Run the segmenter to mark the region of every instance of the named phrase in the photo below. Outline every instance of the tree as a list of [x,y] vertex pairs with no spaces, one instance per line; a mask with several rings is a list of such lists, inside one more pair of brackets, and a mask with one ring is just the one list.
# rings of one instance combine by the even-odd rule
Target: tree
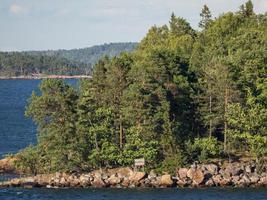
[[170,32],[174,35],[180,36],[183,35],[188,34],[192,36],[196,35],[195,34],[195,31],[191,28],[190,24],[184,19],[180,17],[176,17],[174,13],[172,13],[171,16],[171,18],[169,22],[170,28]]
[[75,107],[78,97],[75,90],[61,80],[52,79],[48,79],[43,81],[40,87],[40,95],[33,93],[26,111],[26,116],[31,117],[38,126],[38,148],[42,149],[42,155],[40,155],[41,163],[39,167],[44,171],[70,170],[80,164],[81,159],[77,150],[78,144],[78,138],[76,134],[76,129],[75,122],[77,118]]
[[200,14],[201,18],[201,21],[199,23],[199,27],[203,29],[207,29],[210,25],[212,21],[211,17],[212,17],[211,13],[207,5],[204,5]]

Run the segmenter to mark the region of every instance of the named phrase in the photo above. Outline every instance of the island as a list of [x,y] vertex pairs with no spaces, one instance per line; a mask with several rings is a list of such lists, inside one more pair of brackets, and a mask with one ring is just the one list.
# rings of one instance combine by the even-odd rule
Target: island
[[[257,187],[267,187],[267,181],[267,56],[266,52],[267,42],[266,34],[267,24],[267,14],[255,14],[252,2],[248,1],[236,12],[227,12],[214,19],[207,5],[201,11],[200,30],[194,30],[185,19],[172,14],[168,25],[151,27],[133,52],[124,52],[114,57],[103,57],[94,65],[91,78],[80,79],[79,87],[73,87],[61,79],[45,79],[40,83],[39,92],[33,93],[29,100],[25,115],[31,118],[38,127],[38,142],[0,161],[0,169],[4,172],[10,171],[27,175],[23,177],[1,182],[0,187],[18,186],[29,187],[182,187],[210,187],[214,186]],[[144,166],[140,169],[134,169],[134,159],[144,159]]]

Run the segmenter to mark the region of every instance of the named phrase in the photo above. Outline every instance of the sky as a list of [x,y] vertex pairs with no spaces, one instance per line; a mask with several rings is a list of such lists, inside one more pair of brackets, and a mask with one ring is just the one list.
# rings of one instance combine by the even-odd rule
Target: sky
[[[194,28],[197,28],[200,18],[199,14],[204,4],[207,4],[211,11],[213,16],[216,17],[220,14],[230,11],[237,11],[241,5],[248,0],[0,0],[0,51],[44,50],[53,49],[68,49],[89,47],[95,45],[113,42],[138,42],[144,37],[148,30],[153,25],[162,25],[168,23],[172,11],[178,16],[182,17],[189,21]],[[263,13],[267,12],[267,0],[253,0],[254,6],[255,13]]]

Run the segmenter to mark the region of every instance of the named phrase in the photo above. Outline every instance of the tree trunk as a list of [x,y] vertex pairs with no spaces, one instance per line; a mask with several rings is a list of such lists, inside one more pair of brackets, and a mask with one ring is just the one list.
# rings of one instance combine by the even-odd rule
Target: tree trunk
[[120,128],[120,147],[122,150],[123,146],[123,128],[122,119],[122,115],[120,115],[120,121],[119,128],[120,126],[119,130]]
[[227,132],[228,126],[226,119],[227,110],[228,102],[228,90],[226,87],[225,92],[224,102],[225,100],[224,105],[224,113],[225,111],[224,116],[224,152],[227,152],[227,138],[228,140],[227,136]]
[[211,106],[212,100],[211,94],[209,97],[209,112],[210,116],[209,125],[209,137],[213,136],[212,135],[212,122],[211,115],[212,109],[211,108],[212,104]]

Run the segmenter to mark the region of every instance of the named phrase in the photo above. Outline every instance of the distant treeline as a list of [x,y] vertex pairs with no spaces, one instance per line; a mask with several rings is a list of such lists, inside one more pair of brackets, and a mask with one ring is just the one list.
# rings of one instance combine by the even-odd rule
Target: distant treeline
[[102,57],[106,55],[112,57],[126,51],[126,52],[131,51],[136,47],[136,43],[110,43],[112,44],[107,44],[96,46],[89,48],[68,50],[44,51],[15,52],[0,52],[0,76],[23,76],[42,73],[40,74],[73,75],[87,75],[91,73],[92,65]]
[[38,55],[40,54],[48,56],[54,56],[61,57],[65,58],[69,60],[85,63],[91,65],[95,64],[99,59],[103,57],[103,55],[106,55],[110,57],[114,57],[122,52],[129,52],[134,50],[137,45],[137,43],[133,43],[130,42],[126,43],[114,43],[99,45],[94,46],[87,48],[76,49],[68,50],[58,50],[38,51],[34,51],[26,52],[32,55]]

